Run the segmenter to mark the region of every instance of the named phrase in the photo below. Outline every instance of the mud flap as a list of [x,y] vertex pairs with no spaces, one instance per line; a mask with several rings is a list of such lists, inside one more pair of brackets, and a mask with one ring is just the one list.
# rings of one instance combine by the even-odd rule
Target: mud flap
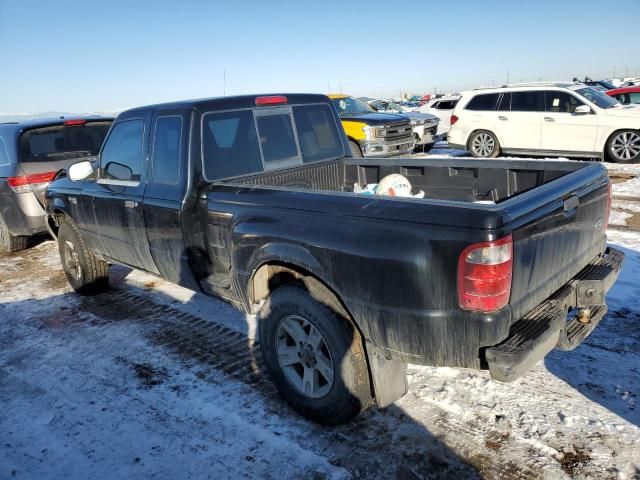
[[406,364],[400,361],[387,359],[384,354],[383,351],[367,340],[366,347],[376,400],[378,407],[384,408],[405,395],[408,390],[408,385],[406,371]]

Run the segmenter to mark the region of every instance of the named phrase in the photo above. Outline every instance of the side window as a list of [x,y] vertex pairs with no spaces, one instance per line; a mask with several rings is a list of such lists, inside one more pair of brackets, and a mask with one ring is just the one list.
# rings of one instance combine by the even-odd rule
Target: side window
[[438,103],[437,109],[450,110],[451,110],[454,108],[455,104],[455,102],[451,101],[442,101]]
[[498,107],[498,111],[510,111],[511,109],[511,92],[507,92],[502,95]]
[[163,117],[158,117],[155,124],[153,143],[152,178],[154,183],[172,185],[177,184],[179,180],[180,166],[182,127],[182,117],[178,116],[165,116]]
[[522,92],[512,92],[511,105],[511,112],[544,112],[544,93],[541,91],[524,91]]
[[628,94],[629,103],[636,104],[640,104],[640,92],[633,92]]
[[584,104],[574,96],[568,93],[559,91],[545,91],[545,97],[546,111],[553,113],[575,113],[576,106],[577,107]]
[[483,111],[491,111],[495,110],[498,99],[499,93],[493,93],[491,94],[479,94],[472,98],[470,102],[466,105],[465,110]]
[[102,170],[101,179],[107,180],[140,182],[142,165],[142,150],[144,125],[142,120],[129,120],[121,122],[114,126],[106,141],[101,154],[101,168]]
[[324,104],[322,105],[315,105],[293,106],[294,118],[303,159],[303,162],[308,162],[329,159],[344,156],[344,150],[340,134],[334,117],[329,105]]
[[3,137],[0,137],[0,166],[8,165],[10,163],[9,160],[8,154],[5,143]]
[[272,114],[257,117],[257,123],[260,143],[265,167],[272,166],[279,162],[294,158],[298,156],[298,149],[296,143],[290,113]]
[[442,108],[440,106],[440,104],[443,102],[434,102],[431,106],[430,108],[438,109]]
[[204,168],[206,179],[213,180],[262,171],[262,164],[253,114],[251,110],[240,110],[231,112],[209,113],[204,115],[202,121],[202,135]]

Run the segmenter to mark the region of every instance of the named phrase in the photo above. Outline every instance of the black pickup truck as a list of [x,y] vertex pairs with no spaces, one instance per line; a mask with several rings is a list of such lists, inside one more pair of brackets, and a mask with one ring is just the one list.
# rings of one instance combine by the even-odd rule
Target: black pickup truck
[[[334,424],[348,420],[370,405],[386,406],[407,392],[406,363],[488,369],[493,380],[512,381],[554,348],[574,349],[606,314],[605,294],[618,276],[624,254],[606,246],[610,185],[606,169],[599,164],[562,161],[439,159],[353,159],[335,107],[324,95],[291,94],[283,95],[226,97],[149,106],[128,110],[117,117],[94,164],[85,161],[73,165],[50,185],[46,193],[49,229],[58,239],[62,266],[72,287],[82,294],[94,294],[108,288],[109,263],[122,264],[151,273],[191,289],[224,299],[258,320],[259,342],[265,366],[284,398],[301,413],[321,423]],[[402,174],[425,198],[401,197],[356,193],[361,186],[378,182],[389,174]]]

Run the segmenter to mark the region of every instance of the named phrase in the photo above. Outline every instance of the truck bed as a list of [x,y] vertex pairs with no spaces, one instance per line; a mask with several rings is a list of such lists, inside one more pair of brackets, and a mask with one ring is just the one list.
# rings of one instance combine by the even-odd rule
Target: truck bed
[[512,160],[494,161],[459,159],[421,159],[399,158],[374,160],[364,159],[346,159],[341,161],[310,165],[230,179],[228,183],[285,188],[343,192],[353,192],[354,184],[364,185],[378,182],[387,175],[397,173],[406,177],[412,184],[414,193],[421,190],[425,192],[425,199],[459,201],[463,202],[490,201],[498,203],[550,182],[589,165],[585,163],[573,162]]
[[[495,345],[507,337],[509,327],[562,287],[605,250],[608,175],[603,165],[587,162],[531,160],[421,159],[346,159],[233,178],[211,184],[207,190],[208,223],[218,229],[220,212],[232,212],[234,226],[224,227],[238,230],[237,243],[247,242],[246,252],[253,250],[256,235],[272,245],[282,242],[302,245],[318,263],[330,265],[317,275],[336,287],[355,316],[363,321],[364,336],[394,355],[401,351],[403,360],[434,365],[478,366],[478,352],[462,345]],[[456,271],[459,255],[468,244],[501,238],[513,235],[513,277],[509,306],[491,314],[469,314],[458,309]],[[391,172],[407,176],[415,191],[425,190],[424,199],[353,194],[353,183],[376,183]],[[453,340],[449,351],[437,346],[451,333],[465,331],[472,337]],[[238,248],[238,258],[244,258],[243,248]]]

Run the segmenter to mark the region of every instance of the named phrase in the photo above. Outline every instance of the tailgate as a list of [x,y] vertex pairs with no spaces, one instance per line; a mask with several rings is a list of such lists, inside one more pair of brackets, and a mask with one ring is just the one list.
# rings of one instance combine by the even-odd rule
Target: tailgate
[[514,249],[513,277],[510,303],[515,321],[521,318],[565,284],[597,256],[603,253],[606,247],[606,229],[608,210],[609,180],[605,168],[600,165],[592,165],[525,193],[509,201],[514,203],[508,206],[512,214]]

